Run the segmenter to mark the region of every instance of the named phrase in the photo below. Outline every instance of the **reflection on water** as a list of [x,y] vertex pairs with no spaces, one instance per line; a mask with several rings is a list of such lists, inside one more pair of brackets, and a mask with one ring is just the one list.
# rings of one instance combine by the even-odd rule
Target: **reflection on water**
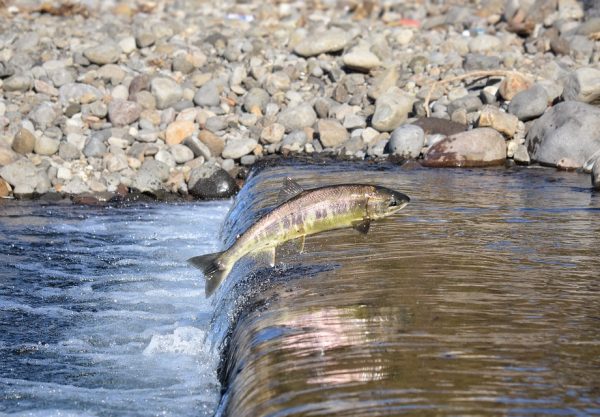
[[600,415],[600,287],[598,261],[600,242],[600,196],[588,191],[589,177],[543,169],[435,170],[361,169],[342,164],[324,167],[298,165],[268,168],[251,177],[228,217],[225,228],[228,243],[273,205],[280,184],[287,174],[309,187],[333,183],[355,182],[376,183],[407,193],[413,201],[397,215],[373,224],[367,237],[349,229],[324,233],[307,239],[306,253],[286,257],[272,273],[248,260],[237,268],[217,297],[217,319],[214,324],[215,338],[225,337],[224,327],[234,326],[225,348],[221,380],[227,389],[219,412],[231,416],[351,416],[408,414],[421,415]]

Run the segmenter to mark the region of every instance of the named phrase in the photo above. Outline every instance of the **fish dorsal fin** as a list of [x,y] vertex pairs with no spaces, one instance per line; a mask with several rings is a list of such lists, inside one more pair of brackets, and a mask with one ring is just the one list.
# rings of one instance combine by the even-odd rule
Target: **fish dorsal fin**
[[358,231],[362,234],[367,234],[370,228],[370,220],[368,219],[363,219],[363,220],[355,222],[352,225],[353,228]]
[[283,183],[283,185],[278,195],[278,203],[282,203],[303,192],[305,190],[299,184],[290,178],[286,177]]

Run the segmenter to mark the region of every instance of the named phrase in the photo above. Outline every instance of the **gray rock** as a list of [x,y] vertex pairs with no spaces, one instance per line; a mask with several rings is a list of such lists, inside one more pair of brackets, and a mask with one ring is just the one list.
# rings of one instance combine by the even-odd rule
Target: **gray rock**
[[88,185],[79,177],[74,177],[70,180],[62,187],[61,192],[68,194],[74,195],[88,193],[91,191]]
[[502,43],[500,39],[494,36],[486,34],[482,34],[470,39],[468,45],[470,53],[484,53],[490,51],[497,51],[501,48]]
[[348,132],[340,123],[340,122],[334,119],[322,119],[317,122],[317,129],[319,133],[319,139],[321,143],[324,147],[333,148],[339,146],[348,140],[349,136]]
[[266,81],[265,86],[268,93],[272,95],[280,91],[286,91],[290,89],[291,81],[290,77],[286,72],[282,71],[277,71],[268,75]]
[[150,85],[151,91],[156,100],[156,107],[160,110],[170,107],[183,98],[183,89],[173,79],[164,77],[157,77],[152,80]]
[[256,162],[257,158],[255,155],[244,155],[240,160],[241,165],[250,166],[254,164]]
[[91,136],[86,141],[85,145],[83,149],[83,154],[87,157],[101,157],[107,152],[107,148],[104,142],[103,138]]
[[146,159],[142,164],[140,171],[145,171],[150,173],[161,181],[166,181],[169,177],[170,170],[169,166],[157,160],[153,159]]
[[103,160],[103,166],[110,172],[118,172],[128,168],[128,163],[127,156],[123,153],[109,153],[104,155]]
[[281,149],[286,151],[295,153],[301,151],[304,147],[307,142],[307,138],[306,133],[302,130],[297,130],[291,132],[284,137],[282,144]]
[[374,143],[374,144],[370,145],[367,150],[367,155],[374,157],[378,157],[378,158],[382,157],[386,154],[386,150],[388,141],[388,139],[383,139],[383,138]]
[[205,127],[206,129],[212,132],[218,132],[226,129],[228,125],[227,120],[225,117],[213,116],[214,117],[210,117],[206,120]]
[[32,132],[25,128],[21,128],[17,133],[14,138],[12,144],[12,149],[16,152],[22,154],[32,153],[35,146],[36,138]]
[[136,137],[137,140],[141,142],[148,143],[156,142],[158,138],[159,132],[154,130],[151,130],[143,129],[139,131]]
[[10,184],[13,188],[14,195],[38,193],[42,194],[48,191],[51,185],[48,177],[44,169],[40,169],[27,159],[22,159],[5,166],[0,169],[0,176]]
[[194,96],[193,100],[196,105],[209,107],[218,106],[220,103],[220,93],[221,89],[219,84],[215,80],[211,80],[198,89]]
[[58,151],[60,143],[60,140],[53,139],[47,136],[43,135],[41,137],[37,138],[35,144],[34,148],[34,152],[39,155],[45,155],[50,156],[56,154]]
[[383,94],[388,91],[392,88],[396,86],[400,78],[400,68],[396,66],[393,66],[378,74],[373,80],[373,82],[367,93],[369,97],[376,100]]
[[72,144],[65,142],[60,143],[58,152],[60,157],[61,158],[66,161],[77,159],[82,155],[78,148]]
[[546,89],[540,85],[537,84],[526,90],[521,92],[514,96],[508,107],[509,113],[513,114],[523,121],[534,119],[539,116],[542,115],[548,106],[548,93],[546,93]]
[[360,136],[354,137],[343,143],[341,151],[342,154],[350,156],[356,156],[364,157],[364,153],[360,156],[363,151],[364,146],[364,142]]
[[294,48],[294,52],[299,55],[305,57],[315,56],[322,53],[339,51],[345,48],[351,39],[351,35],[346,31],[339,29],[332,29],[325,32],[312,34],[304,39]]
[[250,138],[235,138],[228,140],[222,152],[222,157],[224,158],[237,159],[252,152],[256,148],[257,140]]
[[285,128],[282,124],[278,123],[272,123],[262,129],[260,136],[261,141],[264,143],[277,143],[282,140],[285,133]]
[[91,103],[85,107],[89,113],[96,117],[103,118],[107,116],[108,114],[108,107],[103,101],[99,100],[98,100]]
[[311,127],[316,122],[317,116],[312,106],[306,102],[295,107],[288,108],[280,113],[277,120],[281,124],[285,127],[285,131],[289,132],[302,129],[306,127]]
[[365,128],[366,126],[366,122],[365,117],[354,114],[349,114],[344,118],[343,127],[349,130],[351,130],[361,128]]
[[29,90],[33,84],[33,80],[29,75],[16,74],[4,80],[3,85],[3,89],[8,92],[17,91],[23,92]]
[[116,44],[110,42],[106,42],[87,49],[83,53],[86,58],[92,63],[100,65],[110,64],[118,61],[121,52],[121,48]]
[[534,122],[526,137],[527,148],[532,159],[544,165],[580,168],[600,147],[600,109],[589,104],[575,101],[567,101],[556,105],[547,111],[544,115]]
[[192,150],[188,147],[182,144],[176,144],[170,146],[170,151],[174,159],[177,164],[182,164],[191,160],[194,159],[194,154]]
[[600,190],[600,164],[599,160],[596,160],[596,163],[594,163],[591,174],[592,185],[594,189],[599,190]]
[[476,167],[498,165],[504,164],[507,154],[507,148],[503,136],[496,131],[490,128],[478,128],[468,131],[462,132],[444,139],[431,146],[426,153],[423,160],[423,165],[435,167]]
[[210,165],[206,164],[192,170],[190,176],[188,183],[188,190],[190,194],[197,198],[204,199],[219,199],[231,197],[237,192],[238,188],[235,181],[225,170],[214,165]]
[[584,67],[573,71],[568,77],[564,86],[563,96],[565,100],[570,100],[579,101],[596,105],[600,104],[600,70],[593,68]]
[[380,66],[381,62],[379,58],[365,46],[360,46],[352,49],[348,52],[342,56],[344,65],[350,68],[355,70],[368,72],[369,71]]
[[244,109],[248,112],[259,115],[261,115],[265,112],[267,104],[269,103],[270,99],[268,92],[260,88],[254,87],[248,92],[244,98]]
[[406,124],[408,125],[403,125],[395,129],[391,134],[388,147],[391,154],[405,158],[418,158],[423,147],[425,134],[421,127],[414,125]]
[[375,111],[372,118],[372,126],[379,131],[391,131],[403,123],[408,118],[408,114],[412,109],[414,101],[414,97],[406,95],[399,88],[395,87],[382,95],[376,100],[375,107]]
[[66,84],[72,83],[75,81],[72,72],[64,68],[60,68],[49,73],[50,80],[57,89]]
[[194,157],[204,157],[208,161],[212,156],[211,149],[196,137],[192,136],[185,139],[183,143],[185,145],[193,152]]
[[135,41],[138,47],[139,48],[143,48],[148,47],[154,44],[156,40],[154,33],[150,30],[141,26],[136,32],[135,37]]
[[530,158],[528,151],[526,146],[522,144],[518,144],[515,150],[514,149],[513,159],[517,164],[522,165],[529,165],[531,161]]
[[483,70],[490,70],[499,68],[501,66],[500,57],[496,56],[490,56],[478,54],[468,53],[465,58],[464,69],[468,71]]
[[168,151],[165,149],[160,149],[154,156],[155,160],[156,160],[163,163],[171,168],[175,167],[176,163],[174,158],[172,154]]
[[59,92],[59,99],[62,106],[65,107],[71,103],[90,103],[102,98],[103,94],[97,88],[87,84],[77,83],[69,83],[60,87]]
[[464,109],[467,113],[470,112],[476,111],[482,108],[483,104],[481,100],[478,96],[472,95],[468,95],[455,100],[449,103],[448,108],[448,113],[451,117],[456,110]]
[[39,129],[44,130],[53,125],[55,121],[60,114],[60,110],[49,102],[43,102],[38,105],[29,113],[29,117],[35,124]]
[[142,110],[140,105],[138,103],[121,99],[113,99],[108,106],[108,120],[115,126],[125,126],[135,122],[139,119]]

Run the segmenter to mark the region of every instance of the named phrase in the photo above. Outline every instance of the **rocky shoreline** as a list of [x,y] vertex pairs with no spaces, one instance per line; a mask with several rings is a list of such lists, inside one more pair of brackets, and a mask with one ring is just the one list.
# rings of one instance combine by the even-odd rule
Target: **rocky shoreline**
[[114,198],[132,193],[157,197],[172,194],[187,198],[222,198],[234,194],[245,170],[267,155],[313,155],[352,159],[395,160],[414,159],[425,167],[472,167],[532,163],[591,173],[593,187],[600,188],[600,94],[600,2],[569,0],[500,0],[428,2],[375,2],[355,0],[264,4],[258,1],[221,3],[173,1],[102,2],[94,0],[42,2],[30,0],[0,1],[0,190],[0,196],[21,198],[51,194]]

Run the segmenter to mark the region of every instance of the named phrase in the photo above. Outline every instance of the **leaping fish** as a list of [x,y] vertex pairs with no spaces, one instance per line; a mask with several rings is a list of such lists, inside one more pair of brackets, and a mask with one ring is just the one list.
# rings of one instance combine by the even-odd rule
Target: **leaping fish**
[[406,195],[382,186],[352,184],[334,185],[305,190],[298,183],[287,177],[279,195],[280,204],[250,227],[225,251],[192,257],[187,261],[192,265],[202,270],[206,279],[205,294],[209,298],[230,272],[237,261],[247,254],[268,254],[270,261],[270,266],[274,266],[277,246],[298,238],[303,249],[305,236],[336,229],[352,227],[366,235],[370,226],[370,222],[390,215],[405,207],[411,199]]

